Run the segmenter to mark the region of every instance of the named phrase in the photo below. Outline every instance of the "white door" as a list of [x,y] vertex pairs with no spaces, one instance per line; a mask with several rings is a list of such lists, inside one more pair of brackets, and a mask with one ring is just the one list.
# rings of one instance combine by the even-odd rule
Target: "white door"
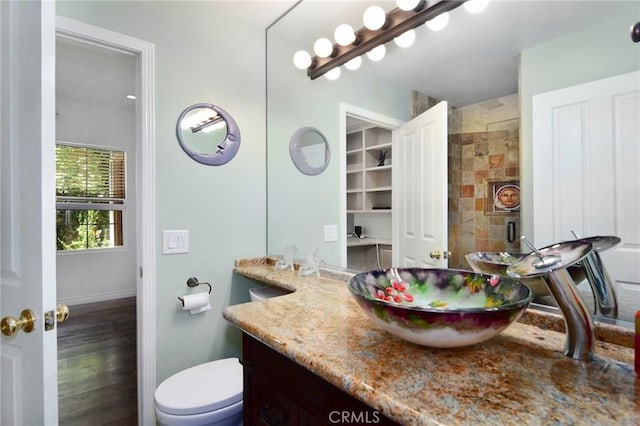
[[398,131],[397,146],[399,164],[394,162],[394,186],[393,191],[396,202],[394,209],[394,216],[398,211],[398,257],[395,263],[405,267],[429,267],[446,268],[448,264],[447,256],[448,244],[447,213],[447,102],[443,101],[402,126]]
[[640,71],[621,75],[538,95],[533,98],[533,165],[534,244],[540,247],[572,238],[572,230],[582,237],[613,235],[620,237],[622,241],[618,246],[601,254],[602,260],[615,283],[619,305],[640,306],[640,168]]
[[19,318],[22,311],[29,308],[35,315],[35,323],[32,332],[19,331],[12,337],[0,336],[1,368],[1,413],[0,424],[27,426],[56,425],[58,421],[56,330],[44,331],[44,313],[55,311],[56,278],[55,263],[55,167],[54,146],[55,124],[55,2],[42,2],[2,1],[0,9],[1,146],[0,276],[1,316]]

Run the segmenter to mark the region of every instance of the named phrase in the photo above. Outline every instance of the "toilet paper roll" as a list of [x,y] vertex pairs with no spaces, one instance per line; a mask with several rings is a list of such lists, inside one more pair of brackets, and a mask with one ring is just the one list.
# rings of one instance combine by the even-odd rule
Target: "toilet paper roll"
[[202,293],[191,294],[182,296],[183,310],[189,310],[193,316],[193,314],[200,313],[210,309],[210,294],[207,292],[200,292]]

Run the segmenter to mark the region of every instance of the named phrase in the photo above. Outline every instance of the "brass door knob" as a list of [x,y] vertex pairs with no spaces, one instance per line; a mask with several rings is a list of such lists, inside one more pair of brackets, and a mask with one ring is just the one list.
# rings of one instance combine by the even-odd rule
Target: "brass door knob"
[[8,336],[12,336],[16,335],[19,330],[29,333],[33,330],[35,323],[36,318],[34,313],[28,309],[24,309],[21,313],[18,319],[8,316],[1,319],[0,325],[1,331],[3,335]]
[[63,322],[69,318],[70,312],[68,306],[62,304],[58,304],[56,307],[56,316],[57,322]]
[[430,252],[430,258],[435,259],[440,259],[442,255],[441,251],[439,250],[435,250]]

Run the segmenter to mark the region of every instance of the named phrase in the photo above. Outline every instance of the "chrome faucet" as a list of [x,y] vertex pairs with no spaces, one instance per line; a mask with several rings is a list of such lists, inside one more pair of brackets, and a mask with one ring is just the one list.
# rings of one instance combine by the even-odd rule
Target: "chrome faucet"
[[[613,318],[617,318],[618,314],[618,307],[614,284],[608,273],[600,256],[599,253],[608,249],[620,243],[621,239],[617,237],[609,236],[599,236],[581,239],[593,245],[593,251],[590,253],[580,262],[585,272],[587,280],[591,286],[594,298],[594,314]],[[578,235],[573,231],[571,231],[575,238],[579,239]]]
[[570,241],[557,244],[538,250],[524,237],[520,238],[534,251],[510,265],[507,270],[507,274],[514,278],[528,278],[536,276],[542,277],[563,314],[566,327],[566,338],[564,352],[566,356],[579,360],[591,360],[595,344],[595,336],[592,316],[576,287],[575,283],[566,269],[587,257],[593,250],[593,245],[583,240]]

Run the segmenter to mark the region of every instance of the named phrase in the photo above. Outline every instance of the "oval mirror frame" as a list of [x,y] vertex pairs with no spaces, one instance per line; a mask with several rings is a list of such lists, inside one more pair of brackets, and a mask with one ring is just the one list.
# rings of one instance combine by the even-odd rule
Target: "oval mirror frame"
[[[180,115],[177,121],[176,130],[176,135],[180,146],[186,154],[199,163],[207,165],[216,166],[225,164],[235,157],[239,149],[241,138],[239,127],[231,115],[221,108],[215,105],[208,103],[199,103],[187,107]],[[183,136],[182,121],[192,110],[199,109],[211,109],[226,123],[226,134],[223,141],[216,145],[216,150],[212,153],[205,153],[194,151],[189,145]]]
[[[328,166],[330,159],[330,150],[328,142],[325,136],[321,131],[314,127],[306,126],[298,129],[294,132],[290,140],[289,151],[292,161],[297,169],[304,174],[312,176],[322,173]],[[309,163],[308,155],[315,155],[317,154],[324,155],[324,160],[322,164],[318,166]],[[309,149],[310,146],[319,145],[322,142],[324,146],[322,152],[315,148]],[[309,143],[309,137],[314,138],[319,142],[316,143]]]

